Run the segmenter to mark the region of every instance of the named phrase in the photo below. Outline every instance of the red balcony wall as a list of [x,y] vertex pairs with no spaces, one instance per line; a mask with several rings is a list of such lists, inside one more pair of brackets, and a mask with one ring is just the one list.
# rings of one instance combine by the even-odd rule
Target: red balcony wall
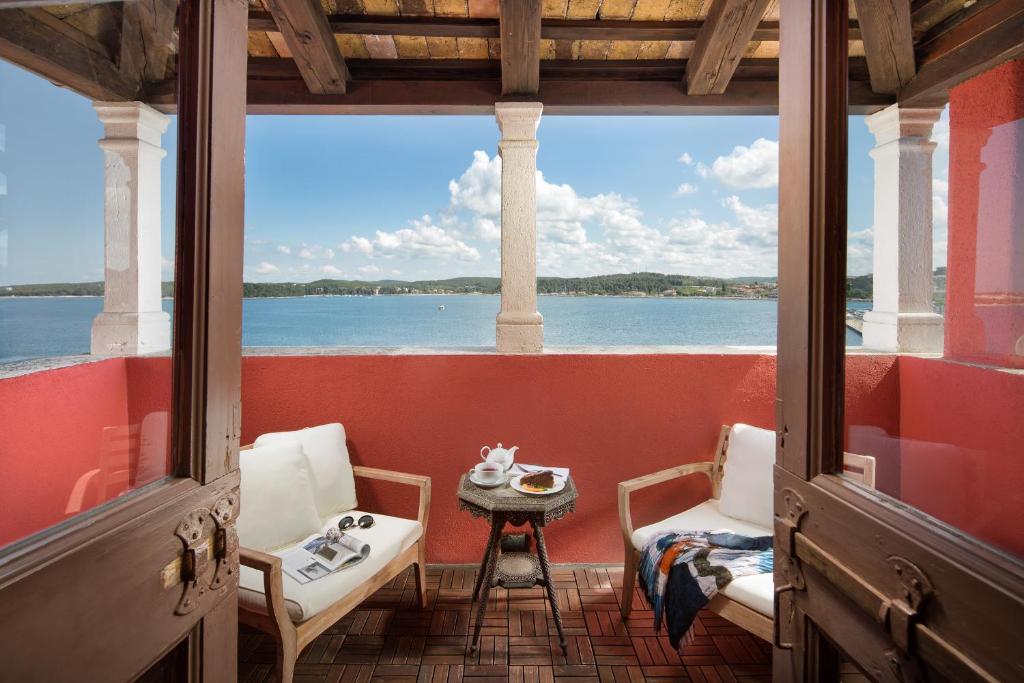
[[1020,522],[1024,517],[1024,375],[1010,371],[939,360],[903,356],[899,361],[901,485],[899,497],[905,502],[988,542],[1024,557],[1024,534]]
[[[430,475],[433,480],[428,559],[435,562],[477,562],[486,537],[486,525],[457,509],[455,490],[459,475],[478,461],[481,446],[498,442],[521,447],[517,456],[524,462],[569,466],[581,492],[576,514],[552,525],[548,533],[554,560],[564,562],[621,562],[622,549],[615,488],[619,481],[682,463],[710,459],[721,425],[739,421],[774,428],[775,357],[758,355],[546,355],[541,356],[433,355],[429,356],[325,356],[247,357],[243,364],[243,441],[251,441],[260,433],[340,420],[346,425],[353,462]],[[894,357],[851,357],[849,402],[851,418],[865,424],[888,424],[897,413]],[[639,495],[634,511],[640,525],[697,503],[710,493],[706,478],[692,477],[676,485],[665,485]],[[360,495],[364,508],[414,515],[414,500],[395,485]]]
[[82,475],[100,468],[105,428],[129,425],[125,359],[114,358],[0,380],[0,423],[3,433],[0,449],[0,497],[3,512],[0,516],[0,546],[62,521],[76,483]]
[[1024,153],[1024,59],[999,66],[950,90],[950,134],[947,302],[945,316],[945,355],[952,358],[1024,369]]

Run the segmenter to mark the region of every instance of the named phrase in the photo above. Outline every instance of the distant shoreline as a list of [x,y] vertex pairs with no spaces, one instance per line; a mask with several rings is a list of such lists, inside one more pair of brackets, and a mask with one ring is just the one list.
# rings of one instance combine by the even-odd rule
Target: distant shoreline
[[[725,295],[719,296],[695,295],[671,295],[651,294],[647,295],[539,293],[541,297],[594,298],[639,299],[654,299],[740,301],[779,301],[777,296],[758,297]],[[388,297],[445,296],[490,296],[497,297],[501,294],[477,293],[389,293],[372,295],[346,294],[309,294],[282,296],[269,296],[241,297],[245,300],[273,299],[277,300],[313,298],[365,298]],[[0,295],[0,299],[103,299],[102,295],[8,295]],[[846,302],[871,303],[872,299],[858,298],[848,298]],[[161,301],[172,300],[172,297],[162,297]]]

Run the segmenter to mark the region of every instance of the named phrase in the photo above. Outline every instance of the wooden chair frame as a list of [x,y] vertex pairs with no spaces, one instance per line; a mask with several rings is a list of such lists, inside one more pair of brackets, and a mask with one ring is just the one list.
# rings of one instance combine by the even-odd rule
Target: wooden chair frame
[[[618,483],[618,501],[621,530],[623,539],[625,563],[620,607],[623,619],[630,615],[636,582],[640,551],[634,548],[632,542],[633,527],[630,508],[630,498],[632,493],[638,490],[693,474],[703,474],[711,481],[712,498],[719,500],[731,426],[722,425],[713,461],[705,461],[681,465]],[[768,641],[772,639],[773,623],[771,618],[718,593],[709,602],[706,608],[759,637]],[[868,456],[846,453],[844,457],[844,470],[849,470],[849,476],[870,487],[874,487],[875,475],[875,458]]]
[[421,609],[427,606],[426,587],[425,542],[431,492],[431,481],[429,477],[361,466],[353,466],[353,474],[359,477],[419,487],[419,502],[417,519],[423,527],[420,538],[357,588],[326,609],[307,620],[297,624],[292,621],[286,609],[283,587],[281,558],[261,551],[243,547],[239,549],[240,564],[256,569],[263,573],[267,608],[266,613],[254,612],[239,605],[239,621],[274,636],[277,643],[276,672],[280,683],[292,683],[296,658],[304,647],[384,585],[411,565],[416,567],[416,585]]

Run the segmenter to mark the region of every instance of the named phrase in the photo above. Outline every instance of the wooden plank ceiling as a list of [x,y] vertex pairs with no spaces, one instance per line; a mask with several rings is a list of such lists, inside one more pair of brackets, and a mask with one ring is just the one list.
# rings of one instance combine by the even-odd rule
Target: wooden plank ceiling
[[[636,113],[770,113],[778,106],[779,0],[247,0],[250,9],[248,38],[250,110],[255,112],[280,111],[485,112],[497,99],[536,99],[567,113],[631,112]],[[177,0],[126,3],[88,2],[0,10],[0,56],[96,99],[142,99],[171,110],[177,36],[164,28]],[[1016,53],[1015,29],[1022,23],[1019,0],[850,0],[850,110],[870,112],[912,93],[917,103],[940,101],[956,78],[957,60],[981,64],[991,57],[978,42],[963,50],[968,34],[1002,28],[1001,58]]]

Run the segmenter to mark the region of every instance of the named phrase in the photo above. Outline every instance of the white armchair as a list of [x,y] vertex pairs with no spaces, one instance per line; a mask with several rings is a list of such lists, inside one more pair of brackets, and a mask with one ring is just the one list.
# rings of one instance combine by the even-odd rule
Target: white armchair
[[[239,621],[273,635],[277,641],[277,680],[288,683],[293,679],[296,656],[307,644],[410,565],[414,565],[420,607],[426,607],[425,536],[430,500],[430,478],[349,464],[343,426],[334,423],[297,432],[264,435],[241,453],[241,509],[237,523],[240,544]],[[281,556],[311,534],[325,532],[347,514],[357,519],[367,511],[357,509],[355,478],[374,479],[418,487],[419,491],[418,515],[412,520],[372,513],[376,524],[369,529],[351,528],[345,531],[370,544],[371,553],[363,562],[302,585],[283,572]]]
[[[621,611],[623,618],[627,618],[631,611],[640,554],[647,543],[658,532],[670,530],[711,530],[727,528],[737,533],[750,536],[772,535],[772,469],[775,458],[775,434],[771,431],[737,423],[734,427],[722,426],[714,460],[682,465],[622,482],[618,486],[619,511],[625,558]],[[774,590],[772,573],[735,578],[708,603],[707,608],[765,640],[771,640]],[[711,498],[690,509],[649,525],[634,530],[630,510],[631,495],[638,490],[692,474],[706,475],[711,483]],[[874,457],[844,454],[844,467],[850,475],[868,486],[874,487]],[[726,464],[730,456],[736,465],[730,469]]]

